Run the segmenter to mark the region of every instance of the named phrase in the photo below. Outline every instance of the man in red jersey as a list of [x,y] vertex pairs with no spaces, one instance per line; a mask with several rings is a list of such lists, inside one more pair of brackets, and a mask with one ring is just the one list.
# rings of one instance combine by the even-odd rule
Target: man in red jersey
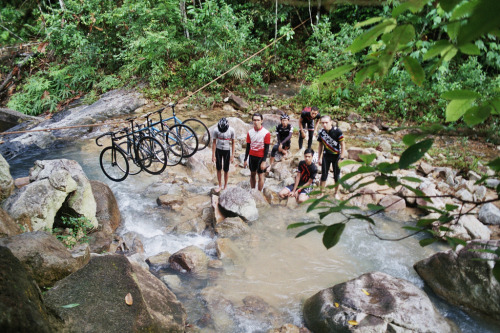
[[252,118],[254,127],[247,133],[246,144],[247,142],[244,164],[244,169],[248,165],[251,171],[250,180],[250,187],[255,189],[257,181],[257,173],[258,175],[258,189],[260,192],[263,188],[265,179],[266,164],[266,160],[271,140],[270,132],[262,126],[263,120],[263,116],[259,113],[255,113]]

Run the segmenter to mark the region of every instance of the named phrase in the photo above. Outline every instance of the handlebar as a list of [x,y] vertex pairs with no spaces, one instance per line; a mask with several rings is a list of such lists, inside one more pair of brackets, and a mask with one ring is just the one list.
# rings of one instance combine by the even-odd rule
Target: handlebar
[[101,144],[97,141],[100,141],[98,140],[105,136],[110,135],[112,136],[113,134],[113,132],[107,132],[101,135],[96,138],[96,145],[98,146],[102,146],[102,144]]

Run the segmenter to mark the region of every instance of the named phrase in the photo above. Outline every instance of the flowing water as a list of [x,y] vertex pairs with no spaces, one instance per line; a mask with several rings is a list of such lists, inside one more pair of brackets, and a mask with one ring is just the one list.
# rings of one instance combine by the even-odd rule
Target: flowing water
[[[227,300],[226,313],[211,314],[218,322],[217,332],[265,332],[269,329],[287,323],[303,326],[301,308],[304,300],[321,290],[356,277],[366,272],[381,271],[396,277],[408,280],[423,289],[425,285],[412,268],[412,264],[446,247],[438,245],[422,248],[414,237],[396,242],[381,241],[368,233],[366,222],[349,222],[338,245],[328,251],[322,246],[320,234],[314,232],[298,239],[294,238],[296,230],[286,230],[287,225],[294,222],[311,220],[315,217],[306,213],[303,207],[292,210],[286,207],[274,207],[260,211],[260,219],[251,225],[251,232],[235,240],[236,254],[232,261],[224,261],[223,269],[216,270],[204,277],[189,278],[180,274],[181,289],[175,292],[186,308],[189,322],[199,324],[203,322],[205,312],[200,293],[205,287],[216,288],[218,297]],[[12,174],[14,178],[26,176],[35,159],[69,158],[79,162],[89,178],[105,182],[110,186],[118,201],[122,215],[123,225],[119,230],[121,234],[133,233],[143,242],[146,257],[166,251],[173,253],[189,245],[195,245],[205,250],[208,255],[215,259],[214,240],[208,236],[168,234],[164,224],[173,223],[176,215],[169,215],[172,221],[165,221],[165,216],[156,209],[156,198],[146,195],[146,189],[160,177],[142,173],[136,176],[131,176],[121,183],[110,182],[101,172],[98,161],[99,150],[90,139],[37,154],[19,156],[10,161]],[[441,313],[456,323],[463,332],[498,332],[498,328],[487,324],[440,300],[430,292],[426,290]],[[280,320],[256,317],[242,310],[243,299],[248,296],[259,296],[279,313]],[[385,236],[399,237],[406,234],[400,223],[387,218],[377,220],[377,231]],[[327,223],[333,223],[338,216],[327,217]],[[172,272],[155,272],[161,276],[175,274]]]

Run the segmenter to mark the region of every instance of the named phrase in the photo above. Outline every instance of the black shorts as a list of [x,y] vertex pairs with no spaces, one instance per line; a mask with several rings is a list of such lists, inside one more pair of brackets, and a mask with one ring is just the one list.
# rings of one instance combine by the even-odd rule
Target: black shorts
[[[279,148],[279,145],[277,144],[273,146],[271,153],[271,157],[275,157],[277,152],[278,152]],[[288,150],[290,149],[290,143],[289,141],[283,145],[283,149]]]
[[[309,196],[310,193],[312,192],[313,188],[314,187],[310,186],[304,188],[300,188],[300,185],[297,190],[298,190],[299,194],[305,194]],[[294,186],[294,184],[292,184],[285,187],[288,188],[292,193]]]
[[258,157],[250,155],[249,158],[249,168],[251,172],[256,172],[259,174],[265,173],[266,172],[265,168],[264,170],[261,170],[260,166],[264,159],[263,157]]
[[303,129],[310,130],[308,131],[313,131],[314,129],[314,120],[308,122],[306,121],[302,121],[302,125]]
[[216,170],[220,170],[224,169],[224,173],[229,171],[230,163],[230,150],[223,150],[216,148],[215,156],[216,158]]
[[324,154],[322,158],[322,162],[321,169],[322,167],[321,181],[326,181],[328,176],[328,173],[330,169],[330,166],[333,165],[333,173],[335,182],[338,182],[340,174],[340,169],[338,163],[340,155],[338,154]]

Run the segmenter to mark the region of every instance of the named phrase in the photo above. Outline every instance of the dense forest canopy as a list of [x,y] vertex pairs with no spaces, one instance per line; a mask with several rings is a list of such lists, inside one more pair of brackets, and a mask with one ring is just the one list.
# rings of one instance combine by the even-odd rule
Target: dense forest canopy
[[[100,94],[114,88],[146,83],[146,93],[153,98],[182,95],[208,82],[253,54],[280,36],[287,36],[210,86],[202,100],[208,104],[221,100],[220,95],[227,89],[239,92],[252,99],[255,89],[279,80],[294,80],[304,83],[305,87],[294,101],[298,104],[317,104],[328,112],[346,113],[352,110],[383,115],[397,119],[431,122],[444,120],[448,101],[441,96],[446,91],[464,89],[475,91],[488,98],[498,93],[500,64],[498,34],[485,33],[473,42],[473,52],[459,52],[453,57],[424,62],[436,41],[450,40],[450,22],[467,14],[481,0],[446,0],[441,2],[457,5],[458,13],[444,10],[439,2],[430,2],[419,12],[407,11],[398,16],[398,23],[414,26],[415,38],[407,42],[411,57],[429,67],[434,66],[420,86],[416,85],[406,70],[403,59],[396,54],[393,65],[381,79],[355,82],[354,73],[321,85],[320,89],[307,86],[324,73],[347,63],[363,63],[380,47],[385,48],[382,40],[359,52],[349,52],[348,48],[365,28],[355,25],[373,17],[391,17],[392,10],[402,1],[355,0],[351,1],[271,1],[198,0],[188,1],[166,0],[133,1],[93,0],[81,1],[77,0],[39,1],[29,0],[24,2],[6,1],[0,10],[1,74],[0,92],[3,103],[14,109],[30,114],[56,111],[75,98],[83,96],[90,102]],[[489,125],[492,134],[499,132],[498,116]],[[292,29],[307,19],[311,20],[297,30]],[[409,4],[423,1],[411,0]]]

